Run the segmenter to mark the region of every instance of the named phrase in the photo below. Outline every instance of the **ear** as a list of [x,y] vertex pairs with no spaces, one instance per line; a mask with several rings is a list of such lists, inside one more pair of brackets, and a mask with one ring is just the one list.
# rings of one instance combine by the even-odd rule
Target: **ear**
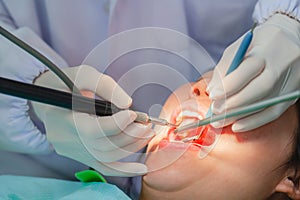
[[295,184],[290,177],[286,177],[282,179],[276,187],[275,190],[277,192],[281,192],[286,194],[292,199],[296,200],[300,200],[300,189],[299,184]]

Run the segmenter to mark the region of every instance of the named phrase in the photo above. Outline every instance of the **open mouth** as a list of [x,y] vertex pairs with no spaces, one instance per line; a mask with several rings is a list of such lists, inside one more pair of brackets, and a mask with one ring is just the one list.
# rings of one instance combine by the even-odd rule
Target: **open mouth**
[[[177,115],[176,120],[176,124],[180,125],[179,126],[179,127],[184,126],[188,124],[193,123],[199,120],[203,119],[202,115],[197,112],[189,110],[183,110]],[[176,134],[169,134],[173,137],[169,137],[171,141],[173,140],[177,141],[181,141],[186,138],[198,138],[198,136],[200,136],[205,127],[200,127],[186,131],[180,132]]]
[[[186,131],[178,133],[174,133],[175,128],[169,128],[168,133],[164,139],[164,143],[168,142],[169,143],[174,143],[174,145],[181,146],[191,145],[197,147],[210,146],[215,142],[216,138],[216,134],[217,130],[215,130],[211,125],[203,126],[199,127]],[[179,125],[179,127],[200,120],[204,118],[207,109],[198,105],[196,106],[192,102],[188,102],[183,105],[182,104],[180,109],[175,109],[172,115],[170,120],[171,122]],[[191,137],[196,138],[187,142],[181,141],[186,138],[190,138]]]
[[[199,146],[208,146],[212,145],[215,140],[215,133],[213,129],[214,128],[209,125],[205,126],[203,126],[192,129],[175,134],[174,132],[175,128],[170,128],[168,134],[168,141],[171,142],[181,142],[186,138],[196,138],[194,139],[189,141],[190,144]],[[184,110],[178,114],[176,118],[176,124],[179,124],[179,127],[187,124],[195,122],[199,120],[203,119],[203,113],[201,113],[189,110]]]

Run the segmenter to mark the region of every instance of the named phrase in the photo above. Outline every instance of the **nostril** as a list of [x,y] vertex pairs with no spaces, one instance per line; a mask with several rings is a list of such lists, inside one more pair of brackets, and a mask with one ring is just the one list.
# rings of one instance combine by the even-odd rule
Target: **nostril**
[[200,96],[200,90],[198,88],[194,88],[193,91],[193,95],[198,96]]
[[205,92],[205,95],[208,96],[209,96],[209,94],[206,90]]

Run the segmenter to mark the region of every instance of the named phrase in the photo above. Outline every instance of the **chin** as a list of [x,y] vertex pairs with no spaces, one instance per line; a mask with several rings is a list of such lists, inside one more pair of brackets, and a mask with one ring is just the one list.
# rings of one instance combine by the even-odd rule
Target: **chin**
[[167,145],[166,147],[151,153],[147,156],[146,164],[150,172],[144,176],[143,179],[144,183],[148,185],[152,189],[163,191],[177,191],[183,189],[184,186],[189,185],[189,182],[193,182],[193,178],[192,173],[190,175],[186,173],[189,169],[191,173],[192,171],[196,170],[196,166],[189,167],[199,160],[198,156],[197,158],[198,151],[187,148],[179,147],[177,150],[177,146]]

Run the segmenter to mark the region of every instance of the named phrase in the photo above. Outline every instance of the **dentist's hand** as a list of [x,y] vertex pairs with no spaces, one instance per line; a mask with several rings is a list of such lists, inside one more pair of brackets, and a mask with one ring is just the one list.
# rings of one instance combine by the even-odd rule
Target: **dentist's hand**
[[[230,109],[249,104],[264,99],[288,93],[300,88],[300,23],[296,20],[282,14],[275,14],[264,23],[257,27],[254,31],[253,39],[243,61],[237,69],[225,77],[225,74],[241,42],[241,38],[226,49],[222,58],[215,68],[212,79],[207,89],[213,102],[213,113],[220,113]],[[235,132],[241,132],[250,130],[263,125],[279,117],[293,102],[286,102],[268,108],[252,115],[226,120],[225,124],[219,123],[212,124],[217,127],[224,126],[233,123],[232,130]]]
[[[102,117],[87,114],[38,103],[32,102],[35,111],[40,119],[44,122],[48,139],[52,144],[58,154],[68,157],[83,163],[99,171],[105,175],[112,176],[133,176],[147,174],[147,168],[144,164],[138,163],[128,163],[116,162],[120,159],[130,155],[146,146],[149,141],[155,134],[150,127],[137,123],[133,123],[136,117],[135,112],[126,110],[117,113],[112,116]],[[63,70],[74,82],[79,89],[85,91],[90,91],[102,98],[111,102],[121,109],[126,109],[131,105],[132,100],[111,77],[100,73],[95,69],[89,66],[84,65],[77,67],[73,67]],[[47,72],[38,77],[34,84],[61,90],[68,90],[64,83],[60,80],[51,72]]]

